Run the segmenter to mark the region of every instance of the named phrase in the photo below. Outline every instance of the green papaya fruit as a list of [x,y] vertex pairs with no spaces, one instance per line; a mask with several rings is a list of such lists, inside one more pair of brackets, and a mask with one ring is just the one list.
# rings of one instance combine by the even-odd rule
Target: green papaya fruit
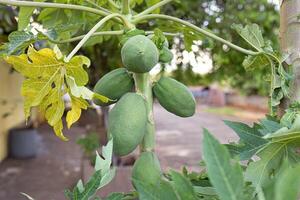
[[118,100],[125,94],[132,91],[132,90],[134,86],[134,81],[132,77],[127,71],[125,68],[118,68],[108,73],[101,78],[96,84],[94,88],[94,92],[105,96],[112,100],[107,103],[104,103],[99,100],[94,100],[94,103],[101,106],[106,106],[114,103]]
[[164,46],[162,50],[160,50],[160,52],[159,61],[163,63],[167,63],[171,62],[173,58],[173,54],[168,48]]
[[138,36],[134,36],[127,40],[123,47],[122,46],[121,53],[122,61],[124,65],[129,71],[137,73],[144,73],[148,72],[158,63],[159,59],[159,52],[157,48],[153,42],[150,39],[143,35],[136,35]]
[[108,134],[113,137],[113,149],[115,154],[120,156],[124,156],[132,152],[141,142],[144,136],[147,120],[147,116],[146,107],[144,99],[141,95],[134,93],[128,93],[121,97],[121,98],[112,109],[109,113],[108,120]]
[[151,152],[143,152],[134,164],[132,172],[132,179],[133,185],[136,185],[136,182],[140,182],[141,181],[147,185],[155,185],[159,184],[160,181],[162,176],[162,173],[159,161],[155,153]]
[[189,117],[193,115],[194,115],[196,108],[196,103],[193,95],[185,85],[179,82],[174,79],[166,77],[162,77],[153,87],[153,91],[159,102],[166,110],[178,116],[183,117]]

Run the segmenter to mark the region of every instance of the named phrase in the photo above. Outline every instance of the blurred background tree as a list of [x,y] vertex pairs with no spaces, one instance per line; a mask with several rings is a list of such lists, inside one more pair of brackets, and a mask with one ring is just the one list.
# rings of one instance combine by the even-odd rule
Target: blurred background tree
[[[234,29],[231,28],[232,24],[245,24],[255,23],[259,25],[263,31],[263,35],[269,39],[274,49],[279,49],[278,33],[279,31],[279,18],[278,7],[269,0],[185,0],[175,4],[170,4],[164,7],[163,13],[174,15],[183,19],[188,20],[200,27],[207,28],[222,37],[240,46],[246,46],[245,42],[238,36]],[[213,69],[209,74],[202,76],[191,72],[193,67],[189,64],[178,63],[178,68],[174,71],[173,76],[190,85],[208,84],[215,82],[233,87],[238,89],[243,93],[248,95],[252,94],[267,95],[269,90],[268,85],[270,84],[264,80],[268,80],[269,68],[262,67],[250,73],[245,70],[242,66],[244,55],[234,50],[229,49],[224,45],[220,43],[214,43],[204,40],[200,46],[204,49],[208,47],[208,51],[213,61]],[[184,41],[181,40],[181,44],[176,46],[179,48]]]

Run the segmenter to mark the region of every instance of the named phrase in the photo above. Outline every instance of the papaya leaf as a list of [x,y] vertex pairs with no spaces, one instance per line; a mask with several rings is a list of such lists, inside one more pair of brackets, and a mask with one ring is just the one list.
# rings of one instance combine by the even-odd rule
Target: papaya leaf
[[152,37],[152,41],[155,43],[159,50],[162,50],[164,46],[165,40],[167,39],[164,35],[162,31],[160,29],[156,28],[154,31],[154,36]]
[[291,140],[295,140],[300,139],[300,114],[296,114],[295,120],[294,121],[290,129],[286,127],[284,127],[273,133],[267,135],[263,137],[267,139],[272,139],[272,142],[285,142]]
[[114,193],[110,194],[107,198],[106,196],[105,200],[123,200],[124,195],[121,193]]
[[30,32],[20,31],[15,31],[11,33],[10,33],[8,37],[8,43],[6,43],[0,47],[0,56],[5,56],[14,54],[18,54],[16,55],[23,53],[27,47],[31,44],[36,41],[36,36]]
[[112,155],[113,147],[113,142],[114,141],[110,140],[107,145],[102,148],[102,159],[98,153],[96,154],[96,158],[95,171],[86,184],[85,184],[80,180],[75,187],[74,186],[72,193],[70,190],[66,190],[65,193],[66,197],[71,200],[87,200],[92,199],[92,198],[98,190],[106,185],[111,181],[115,174],[115,168],[111,168]]
[[68,128],[69,128],[73,125],[72,124],[79,120],[79,117],[80,119],[82,109],[85,110],[86,110],[89,104],[83,99],[81,98],[77,98],[71,95],[71,102],[72,108],[69,112],[68,110],[66,118]]
[[33,12],[36,9],[33,7],[20,7],[18,19],[18,30],[21,31],[23,30],[29,25],[31,16],[32,16]]
[[[25,99],[24,102],[24,109],[26,120],[30,115],[30,111],[32,107],[39,107],[40,111],[44,114],[46,119],[51,126],[53,126],[55,134],[63,140],[67,140],[62,131],[63,128],[62,119],[65,108],[63,97],[66,93],[71,97],[72,103],[72,107],[67,116],[68,127],[70,127],[73,123],[79,119],[81,113],[81,109],[86,109],[88,104],[85,99],[93,99],[90,97],[96,97],[103,101],[108,101],[108,99],[100,95],[86,95],[88,89],[83,86],[88,82],[88,75],[83,66],[89,66],[90,62],[88,58],[83,56],[74,56],[69,62],[65,62],[63,57],[58,48],[54,48],[54,50],[47,48],[36,51],[33,47],[29,47],[27,54],[22,54],[19,56],[8,56],[4,58],[8,63],[13,65],[14,69],[22,74],[26,78],[22,85],[21,92]],[[77,88],[76,92],[64,81],[72,78],[74,79],[74,83]]]
[[245,176],[248,181],[252,182],[255,187],[264,187],[272,181],[272,177],[276,176],[280,171],[283,165],[284,161],[287,161],[290,166],[292,166],[300,162],[300,156],[297,152],[300,142],[300,115],[298,115],[293,123],[291,128],[284,127],[276,131],[277,132],[267,134],[264,138],[269,140],[269,143],[256,154],[261,159],[255,162],[251,162],[245,172]]
[[251,70],[259,68],[263,68],[270,65],[269,61],[267,57],[265,55],[261,54],[262,55],[254,56],[247,56],[244,60],[242,64],[246,71],[247,70]]
[[216,192],[221,200],[239,200],[243,195],[244,182],[243,177],[242,170],[239,164],[235,162],[231,162],[229,153],[226,148],[222,145],[205,129],[204,133],[203,154],[205,163],[206,163],[209,179],[216,191]]
[[299,198],[300,192],[300,177],[299,173],[300,169],[300,165],[297,165],[297,166],[293,168],[289,168],[284,170],[283,173],[280,174],[275,183],[275,190],[274,188],[275,194],[275,200],[284,200],[288,199],[291,200],[296,200]]
[[236,145],[232,144],[226,145],[229,149],[232,153],[232,151],[236,151],[237,152],[233,154],[239,154],[241,160],[247,160],[251,158],[258,151],[267,144],[268,141],[263,138],[259,130],[258,130],[254,127],[252,127],[252,128],[245,124],[238,122],[226,121],[225,119],[225,124],[235,131],[240,138],[239,144]]
[[187,178],[183,176],[179,173],[174,171],[171,171],[170,173],[172,181],[170,182],[172,186],[180,198],[182,200],[193,200],[197,199],[196,193],[191,183]]
[[180,200],[184,200],[179,197],[178,197],[174,189],[169,181],[161,180],[159,184],[157,185],[150,184],[143,181],[139,180],[133,178],[132,180],[136,189],[138,192],[139,199],[144,200],[161,200],[165,199]]
[[265,46],[265,43],[263,38],[262,33],[258,25],[257,24],[253,24],[247,25],[244,27],[241,25],[233,24],[232,26],[243,39],[254,48],[259,51],[262,51]]

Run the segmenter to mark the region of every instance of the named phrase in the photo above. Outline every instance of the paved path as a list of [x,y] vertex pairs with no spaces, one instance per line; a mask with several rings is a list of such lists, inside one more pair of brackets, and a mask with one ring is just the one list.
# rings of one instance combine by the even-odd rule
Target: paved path
[[41,133],[39,153],[38,158],[26,160],[21,160],[7,159],[0,163],[0,200],[26,200],[26,198],[19,193],[22,192],[29,194],[36,200],[64,200],[64,189],[69,188],[74,185],[74,183],[78,181],[81,176],[80,165],[82,152],[75,141],[84,130],[81,128],[75,127],[70,131],[65,131],[66,135],[70,138],[70,142],[63,142],[54,136],[52,129],[48,125],[44,125],[39,129]]
[[164,168],[170,167],[180,169],[180,166],[185,165],[191,168],[198,168],[200,159],[201,161],[202,137],[203,128],[206,128],[219,139],[222,143],[226,143],[237,140],[237,136],[222,122],[223,119],[234,120],[239,120],[232,117],[217,116],[209,113],[198,112],[195,116],[188,118],[184,118],[178,117],[164,110],[160,105],[156,104],[154,111],[157,133],[157,151],[162,164]]
[[[82,153],[75,141],[78,136],[86,130],[76,126],[66,133],[70,138],[70,142],[64,143],[54,136],[50,127],[45,125],[40,130],[42,131],[41,140],[42,142],[39,156],[35,159],[23,161],[9,159],[0,164],[0,199],[11,200],[21,200],[26,198],[20,196],[19,192],[24,192],[30,194],[37,200],[64,200],[63,190],[72,186],[79,178],[81,174],[80,169],[80,162]],[[179,169],[183,164],[194,170],[199,170],[199,162],[201,159],[202,128],[207,128],[222,142],[229,142],[237,139],[234,133],[221,122],[223,118],[234,120],[234,118],[222,117],[207,113],[199,112],[193,117],[189,118],[181,118],[167,112],[160,105],[156,104],[154,111],[156,120],[157,136],[157,150],[162,166],[165,170],[171,168]],[[119,178],[114,181],[118,184],[113,189],[109,188],[109,190],[115,191],[122,188],[118,185],[131,182],[125,179],[130,176],[129,172],[130,168],[123,168],[123,175],[121,170],[119,170]],[[113,187],[113,184],[107,187]]]

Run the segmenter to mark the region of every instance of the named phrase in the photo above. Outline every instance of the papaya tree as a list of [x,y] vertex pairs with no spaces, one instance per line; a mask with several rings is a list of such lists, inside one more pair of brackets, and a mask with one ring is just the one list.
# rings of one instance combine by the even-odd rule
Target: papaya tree
[[[264,38],[258,24],[232,25],[247,47],[241,47],[216,35],[209,30],[201,28],[188,21],[165,14],[159,14],[160,8],[173,0],[151,1],[128,0],[118,1],[75,1],[71,4],[65,1],[53,2],[0,0],[0,3],[20,7],[19,22],[19,30],[10,34],[7,43],[1,46],[1,54],[6,62],[25,77],[21,90],[24,99],[24,111],[27,120],[30,116],[32,107],[37,107],[60,139],[67,141],[67,137],[63,133],[63,116],[65,108],[63,96],[68,95],[71,100],[71,107],[66,116],[66,122],[68,129],[79,119],[82,110],[88,109],[91,101],[102,106],[115,104],[109,114],[108,136],[110,140],[102,150],[102,156],[97,155],[95,163],[95,172],[88,182],[79,181],[73,190],[66,190],[65,194],[68,199],[101,199],[95,196],[96,191],[106,185],[113,179],[116,169],[111,166],[113,153],[120,156],[127,155],[139,147],[141,153],[133,167],[131,179],[134,191],[127,193],[113,193],[105,199],[157,199],[165,200],[172,199],[185,200],[208,199],[234,200],[247,199],[297,199],[299,191],[300,177],[298,173],[300,157],[298,151],[300,135],[300,117],[297,102],[288,108],[282,117],[277,116],[278,107],[283,99],[291,97],[289,90],[293,77],[290,66],[284,66],[289,56],[278,52]],[[237,143],[221,145],[205,128],[203,144],[203,157],[206,168],[201,173],[189,172],[185,167],[181,173],[172,170],[167,173],[162,172],[158,158],[155,152],[155,126],[153,112],[153,101],[155,96],[166,110],[180,117],[190,117],[196,113],[196,103],[194,97],[185,85],[171,78],[165,77],[151,77],[150,72],[158,63],[169,63],[173,56],[169,48],[167,37],[178,35],[194,40],[198,39],[209,38],[245,55],[243,63],[246,68],[269,67],[271,71],[270,83],[270,115],[251,126],[238,122],[225,121],[226,124],[236,132],[240,139]],[[85,70],[90,64],[90,59],[83,55],[77,55],[82,46],[99,36],[118,37],[123,68],[117,69],[107,74],[99,80],[93,91],[86,87],[89,79],[88,74]],[[75,23],[74,27],[66,30],[64,35],[55,38],[56,30],[50,27],[54,21],[61,21],[62,25]],[[80,41],[67,55],[62,50],[69,42]],[[84,25],[89,26],[93,24],[88,32],[82,35],[76,35],[77,29]],[[32,15],[37,15],[40,20],[40,26],[29,23]],[[136,13],[142,3],[148,5],[147,9]],[[38,48],[41,41],[48,41],[48,47]],[[161,31],[167,23],[168,30]],[[142,27],[149,27],[145,31]],[[152,30],[153,23],[156,28]]]

